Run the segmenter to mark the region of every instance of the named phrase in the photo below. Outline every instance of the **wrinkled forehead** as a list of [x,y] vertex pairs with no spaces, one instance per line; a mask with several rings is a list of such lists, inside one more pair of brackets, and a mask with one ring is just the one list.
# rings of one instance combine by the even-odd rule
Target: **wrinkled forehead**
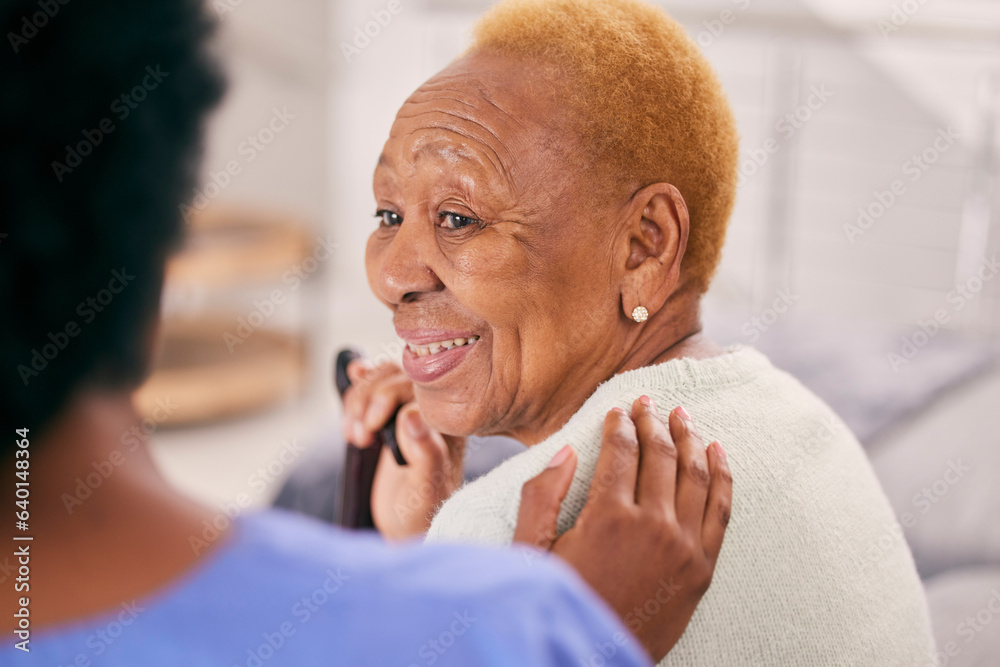
[[463,165],[483,172],[503,176],[512,186],[529,179],[539,160],[551,159],[550,150],[560,148],[567,140],[565,124],[560,128],[560,105],[557,98],[558,83],[548,71],[525,62],[498,56],[473,54],[460,59],[422,85],[399,109],[379,164],[406,175],[407,171],[415,171],[423,160],[432,160],[448,166]]

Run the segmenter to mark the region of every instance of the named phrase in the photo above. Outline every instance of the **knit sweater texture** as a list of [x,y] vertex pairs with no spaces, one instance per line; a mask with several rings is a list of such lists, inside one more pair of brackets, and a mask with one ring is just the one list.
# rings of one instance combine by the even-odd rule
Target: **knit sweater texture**
[[[601,442],[605,413],[615,406],[629,410],[633,401],[644,393],[653,398],[662,416],[679,404],[687,408],[706,443],[718,439],[725,447],[735,483],[732,516],[711,586],[680,641],[660,666],[906,666],[934,664],[934,648],[925,596],[903,533],[858,441],[831,409],[788,374],[773,367],[763,354],[739,345],[718,356],[701,360],[683,358],[617,375],[601,385],[558,432],[457,491],[436,513],[426,541],[458,541],[500,546],[510,545],[516,524],[522,484],[542,471],[559,448],[571,443],[578,456],[578,468],[559,517],[560,534],[571,527],[585,503]],[[659,604],[654,599],[625,618],[634,630]]]

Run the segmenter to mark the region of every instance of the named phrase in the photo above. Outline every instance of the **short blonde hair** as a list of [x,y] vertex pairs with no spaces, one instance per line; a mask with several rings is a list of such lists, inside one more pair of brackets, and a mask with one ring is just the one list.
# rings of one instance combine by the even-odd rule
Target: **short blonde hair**
[[733,114],[715,72],[684,28],[660,9],[640,0],[504,0],[492,8],[476,25],[471,51],[538,59],[565,72],[571,82],[566,101],[579,120],[577,130],[589,152],[588,159],[613,192],[665,181],[678,187],[690,211],[690,232],[684,263],[687,279],[700,291],[706,290],[718,264],[737,187],[738,137]]

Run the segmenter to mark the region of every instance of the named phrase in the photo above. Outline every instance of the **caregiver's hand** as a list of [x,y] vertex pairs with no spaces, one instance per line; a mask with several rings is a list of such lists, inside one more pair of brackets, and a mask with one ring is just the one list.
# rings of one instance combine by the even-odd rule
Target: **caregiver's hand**
[[412,383],[399,366],[390,362],[375,367],[363,360],[355,360],[347,368],[352,385],[344,395],[344,412],[343,429],[345,440],[361,448],[373,445],[375,435],[389,420],[394,412],[401,406],[396,422],[396,440],[408,465],[399,467],[387,446],[382,449],[372,490],[372,510],[374,522],[380,533],[388,539],[405,539],[426,533],[434,510],[461,485],[465,439],[443,436],[429,427],[423,419],[415,402]]
[[514,540],[550,550],[567,560],[621,617],[657,662],[664,657],[680,638],[711,581],[730,514],[733,482],[723,449],[716,441],[706,449],[692,423],[678,407],[669,416],[669,428],[662,423],[651,400],[644,396],[633,404],[631,417],[619,408],[609,412],[605,420],[602,445],[586,504],[572,529],[555,539],[558,511],[572,480],[576,460],[571,448],[558,452],[547,469],[524,485]]

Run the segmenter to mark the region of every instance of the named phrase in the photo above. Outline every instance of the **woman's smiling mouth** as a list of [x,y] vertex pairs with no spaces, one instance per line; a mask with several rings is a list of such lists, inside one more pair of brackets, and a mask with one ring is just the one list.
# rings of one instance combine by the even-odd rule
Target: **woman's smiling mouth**
[[396,330],[406,344],[402,359],[403,370],[415,383],[426,384],[437,380],[457,367],[475,347],[480,339],[479,335],[443,331],[415,330],[406,331]]
[[408,349],[418,356],[424,356],[437,354],[443,351],[450,350],[457,347],[461,347],[479,340],[479,336],[472,336],[467,338],[463,337],[434,342],[426,345],[419,345],[412,343],[407,343]]

